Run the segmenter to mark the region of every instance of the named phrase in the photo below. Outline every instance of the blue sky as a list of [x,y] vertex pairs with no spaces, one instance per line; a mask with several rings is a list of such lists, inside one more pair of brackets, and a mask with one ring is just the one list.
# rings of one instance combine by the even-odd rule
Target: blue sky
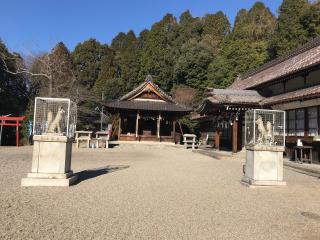
[[[91,37],[96,39],[103,43],[110,43],[112,39],[119,32],[126,32],[131,29],[137,34],[142,30],[146,28],[150,28],[153,23],[160,20],[167,13],[171,13],[178,17],[188,8],[193,16],[202,16],[207,13],[213,13],[222,10],[228,17],[232,24],[238,10],[242,8],[248,9],[254,4],[255,0],[134,0],[115,0],[111,1],[105,0],[39,0],[1,0],[0,29],[0,37],[11,51],[26,53],[30,51],[45,51],[50,50],[58,41],[63,41],[70,50],[73,50],[76,44],[85,40]],[[283,0],[262,0],[273,13],[277,15],[277,10]]]

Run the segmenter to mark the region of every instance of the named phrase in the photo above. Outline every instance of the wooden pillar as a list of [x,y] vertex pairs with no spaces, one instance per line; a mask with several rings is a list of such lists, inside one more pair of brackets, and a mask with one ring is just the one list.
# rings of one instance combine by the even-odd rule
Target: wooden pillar
[[233,122],[232,129],[233,127],[232,144],[232,151],[233,153],[237,153],[238,147],[237,148],[238,144],[238,121],[237,123],[236,118]]
[[136,133],[136,140],[138,140],[139,130],[139,121],[140,117],[139,112],[137,112],[136,121],[136,128],[135,131],[136,129],[135,135]]
[[237,126],[238,130],[237,132],[238,136],[237,135],[238,139],[238,149],[241,151],[244,145],[243,138],[244,137],[243,134],[244,134],[243,129],[243,115],[241,114],[239,114],[237,123],[238,127]]
[[215,139],[215,148],[218,150],[220,150],[220,130],[217,126],[216,130]]
[[173,120],[173,142],[176,143],[176,120]]
[[159,114],[159,116],[157,120],[157,136],[159,141],[161,141],[160,134],[160,129],[161,121],[160,123],[161,119],[161,114]]
[[121,130],[121,124],[122,118],[120,114],[119,118],[119,122],[118,131],[118,140],[120,140]]
[[16,145],[18,148],[19,144],[19,122],[17,119],[16,124]]

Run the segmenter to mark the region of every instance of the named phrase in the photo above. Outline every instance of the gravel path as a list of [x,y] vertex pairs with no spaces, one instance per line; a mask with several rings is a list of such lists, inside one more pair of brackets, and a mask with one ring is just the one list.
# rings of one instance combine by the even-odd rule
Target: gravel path
[[8,148],[0,148],[0,239],[169,239],[211,239],[320,239],[320,179],[287,170],[283,173],[288,186],[279,188],[249,189],[240,184],[242,173],[242,162],[233,160],[217,160],[186,150],[167,147],[127,145],[107,150],[74,149],[72,167],[79,174],[80,181],[77,185],[67,188],[48,187],[20,188],[20,181],[31,169],[32,147]]

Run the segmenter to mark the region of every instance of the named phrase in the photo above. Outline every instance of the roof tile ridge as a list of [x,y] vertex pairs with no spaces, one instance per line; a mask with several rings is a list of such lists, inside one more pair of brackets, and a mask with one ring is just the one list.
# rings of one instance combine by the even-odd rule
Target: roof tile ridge
[[315,37],[315,38],[308,42],[302,45],[301,45],[294,49],[289,51],[283,55],[276,58],[270,61],[255,69],[249,71],[240,76],[240,80],[243,80],[252,76],[267,69],[272,67],[285,61],[295,56],[297,56],[320,45],[320,37]]

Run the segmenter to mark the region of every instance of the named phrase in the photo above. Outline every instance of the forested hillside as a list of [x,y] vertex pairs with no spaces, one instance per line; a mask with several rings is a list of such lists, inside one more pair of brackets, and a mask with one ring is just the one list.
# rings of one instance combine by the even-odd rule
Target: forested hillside
[[[252,69],[256,68],[319,35],[320,35],[320,3],[303,0],[283,0],[276,18],[262,2],[255,3],[249,11],[243,9],[238,12],[235,22],[231,24],[223,12],[211,13],[201,17],[193,17],[189,11],[184,12],[178,18],[168,13],[158,22],[154,23],[150,29],[146,29],[139,33],[131,31],[116,35],[110,45],[98,42],[94,37],[78,44],[73,50],[69,51],[61,41],[51,52],[31,57],[23,60],[15,54],[9,53],[4,43],[0,41],[0,114],[22,114],[32,107],[32,100],[35,96],[70,97],[78,103],[80,124],[84,126],[92,126],[97,116],[93,109],[100,100],[115,99],[136,86],[144,80],[147,74],[151,74],[154,80],[159,86],[173,95],[182,96],[181,92],[194,93],[200,98],[204,90],[208,87],[224,88],[231,84],[238,75]],[[191,98],[190,104],[196,102]]]

